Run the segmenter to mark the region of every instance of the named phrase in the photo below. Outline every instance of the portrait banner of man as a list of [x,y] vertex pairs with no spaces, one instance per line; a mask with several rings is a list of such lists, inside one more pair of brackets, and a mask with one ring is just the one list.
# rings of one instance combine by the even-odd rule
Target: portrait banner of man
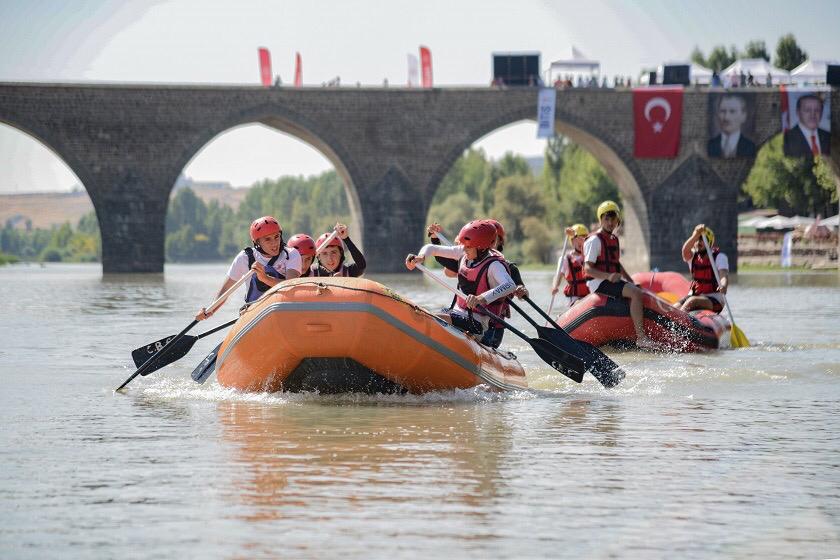
[[757,150],[755,142],[753,141],[755,129],[755,96],[751,93],[722,92],[709,94],[709,139],[707,145],[707,156],[718,158],[755,157]]
[[821,154],[829,155],[830,151],[830,89],[805,89],[782,87],[781,92],[782,97],[781,101],[784,155],[792,157],[815,157]]

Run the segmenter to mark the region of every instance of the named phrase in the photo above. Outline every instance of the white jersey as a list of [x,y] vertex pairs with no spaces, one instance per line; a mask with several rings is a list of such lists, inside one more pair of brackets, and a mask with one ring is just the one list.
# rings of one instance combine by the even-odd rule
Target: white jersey
[[[280,255],[271,267],[284,278],[287,276],[287,271],[294,270],[300,274],[302,265],[300,253],[294,248],[287,247],[282,249]],[[236,281],[246,274],[250,268],[248,262],[248,256],[244,250],[235,257],[228,270],[227,275],[231,280]],[[264,266],[268,266],[268,263],[271,258],[264,255],[258,250],[254,248],[253,253],[256,262]]]
[[[584,262],[592,264],[596,263],[601,251],[602,246],[601,239],[596,235],[591,235],[584,242]],[[602,281],[602,279],[591,278],[586,284],[591,294],[594,293],[600,285]]]
[[[516,285],[504,265],[496,260],[487,268],[487,281],[490,289],[479,295],[489,304],[500,298],[507,297],[515,292]],[[421,249],[418,255],[423,257],[436,256],[457,260],[459,264],[464,255],[464,250],[462,246],[447,246],[428,244]],[[481,322],[486,331],[490,318],[482,314],[475,314],[474,318]],[[456,304],[452,311],[466,317],[468,312]]]

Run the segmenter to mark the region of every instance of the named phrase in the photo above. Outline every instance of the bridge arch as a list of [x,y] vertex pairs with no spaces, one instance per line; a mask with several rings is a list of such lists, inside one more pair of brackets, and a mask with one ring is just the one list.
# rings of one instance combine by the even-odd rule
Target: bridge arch
[[[623,258],[636,270],[647,270],[650,265],[650,232],[647,205],[640,182],[644,176],[630,155],[621,156],[622,148],[614,144],[612,137],[588,122],[583,122],[573,114],[565,112],[558,106],[555,115],[555,131],[588,150],[604,168],[609,176],[617,185],[622,196],[624,208],[623,223],[625,242],[625,254]],[[534,105],[528,105],[487,120],[470,129],[469,134],[448,152],[426,186],[427,198],[430,202],[440,183],[459,157],[473,144],[506,127],[522,121],[534,121]]]
[[[17,135],[39,146],[57,161],[61,163],[74,178],[75,184],[82,187],[85,195],[90,202],[97,220],[97,225],[101,229],[100,213],[95,196],[96,191],[88,188],[90,180],[85,172],[87,168],[78,161],[62,140],[37,126],[28,126],[0,116],[0,128],[11,130],[13,135]],[[87,205],[83,203],[81,208],[71,201],[70,204],[75,207],[68,214],[63,214],[67,219],[62,222],[70,222],[72,227],[76,227],[78,219],[83,216],[79,214],[77,219],[72,216],[75,211],[86,209]],[[42,192],[53,194],[66,194],[65,191],[30,191],[34,194]],[[75,193],[66,193],[72,197]],[[26,216],[31,219],[37,216]],[[34,227],[42,227],[36,223]],[[4,224],[0,223],[0,228]]]
[[245,109],[226,116],[199,130],[187,144],[176,161],[170,183],[173,187],[179,175],[200,153],[205,147],[223,135],[239,127],[255,124],[261,124],[303,142],[318,151],[331,163],[342,180],[353,221],[350,227],[355,238],[363,242],[364,216],[356,185],[360,182],[359,175],[346,151],[341,144],[321,131],[315,123],[304,117],[277,104],[266,104]]

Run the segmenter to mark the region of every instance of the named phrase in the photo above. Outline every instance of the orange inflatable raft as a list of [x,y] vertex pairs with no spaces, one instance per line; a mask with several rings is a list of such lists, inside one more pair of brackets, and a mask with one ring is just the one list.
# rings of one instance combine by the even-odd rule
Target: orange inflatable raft
[[[681,298],[688,289],[689,284],[678,272],[657,273],[652,279],[653,272],[633,276],[634,280],[646,291],[644,299],[644,328],[649,337],[662,345],[664,350],[679,352],[697,352],[727,347],[730,343],[730,323],[723,316],[704,310],[687,313],[675,307],[654,292],[674,293]],[[629,311],[629,300],[609,298],[600,294],[590,294],[579,301],[556,320],[571,336],[597,346],[610,345],[632,347],[636,337]]]
[[398,295],[382,285],[365,278],[299,278],[279,284],[245,309],[218,351],[217,376],[220,385],[246,391],[318,391],[324,393],[353,392],[423,392],[472,387],[483,383],[500,390],[527,388],[524,370],[513,355],[496,351],[479,344],[425,310]]

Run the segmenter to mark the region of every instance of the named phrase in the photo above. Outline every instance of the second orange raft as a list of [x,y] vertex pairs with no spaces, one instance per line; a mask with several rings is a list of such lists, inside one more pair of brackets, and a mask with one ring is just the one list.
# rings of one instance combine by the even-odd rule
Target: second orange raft
[[[672,305],[654,292],[682,296],[688,290],[689,282],[676,272],[659,273],[647,273],[633,276],[634,281],[645,290],[644,301],[644,328],[648,337],[662,345],[663,350],[678,352],[695,352],[717,349],[729,345],[730,322],[720,315],[706,310],[687,313]],[[557,323],[574,338],[595,345],[634,346],[636,336],[629,310],[628,300],[610,298],[600,294],[593,293],[580,300],[558,318]]]
[[316,280],[304,278],[283,282],[247,308],[227,336],[218,352],[217,377],[221,385],[247,391],[302,391],[315,390],[325,393],[350,392],[422,392],[473,387],[482,383],[501,390],[527,387],[524,370],[513,355],[496,351],[481,345],[441,320],[382,285],[366,279],[330,277]]

